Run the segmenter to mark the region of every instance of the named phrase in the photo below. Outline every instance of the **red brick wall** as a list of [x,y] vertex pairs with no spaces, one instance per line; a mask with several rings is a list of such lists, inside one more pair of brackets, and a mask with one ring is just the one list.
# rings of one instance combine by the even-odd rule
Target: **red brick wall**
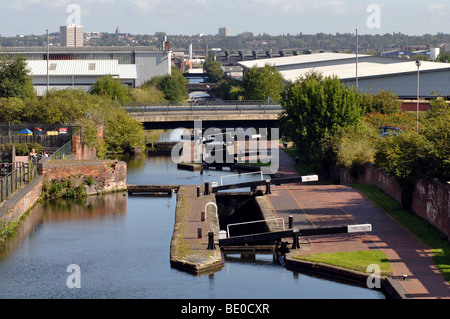
[[412,205],[414,211],[420,216],[424,218],[442,232],[450,236],[450,227],[449,223],[450,215],[450,185],[443,184],[436,180],[427,180],[423,179],[415,183]]
[[[423,218],[450,238],[450,185],[445,185],[436,180],[423,179],[415,183],[414,187],[412,203],[413,211]],[[371,163],[367,163],[364,168],[364,173],[356,178],[352,177],[347,169],[340,167],[336,167],[332,173],[337,181],[341,184],[345,185],[356,184],[365,184],[374,185],[381,189],[386,193],[399,202],[401,202],[401,189],[393,177],[391,177]]]
[[93,177],[99,192],[106,192],[110,191],[123,190],[127,188],[126,180],[127,176],[127,167],[125,162],[109,161],[79,161],[71,160],[69,161],[62,161],[46,163],[43,167],[42,173],[43,171],[44,180],[47,181],[54,179],[59,180],[75,176],[81,176],[85,178],[91,176]]
[[[417,111],[417,101],[403,101],[401,106],[401,110],[405,112],[412,111]],[[427,111],[431,109],[431,105],[429,101],[421,101],[423,102],[419,102],[419,111]]]

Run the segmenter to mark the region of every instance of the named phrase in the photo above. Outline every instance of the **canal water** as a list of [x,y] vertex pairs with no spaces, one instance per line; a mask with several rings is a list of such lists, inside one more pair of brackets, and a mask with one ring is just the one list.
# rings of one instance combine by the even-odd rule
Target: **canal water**
[[[382,293],[362,287],[304,274],[286,269],[274,261],[272,255],[228,255],[224,268],[211,274],[196,276],[171,268],[170,263],[170,244],[175,218],[176,194],[170,197],[133,196],[123,193],[74,201],[63,201],[40,204],[34,208],[17,233],[0,252],[0,298],[23,299],[195,299],[385,299]],[[177,170],[176,166],[167,156],[128,159],[128,184],[198,184],[233,172],[220,171],[190,172]],[[79,282],[82,288],[68,289],[68,283],[72,282],[72,272],[68,272],[68,265],[77,265],[80,270]]]

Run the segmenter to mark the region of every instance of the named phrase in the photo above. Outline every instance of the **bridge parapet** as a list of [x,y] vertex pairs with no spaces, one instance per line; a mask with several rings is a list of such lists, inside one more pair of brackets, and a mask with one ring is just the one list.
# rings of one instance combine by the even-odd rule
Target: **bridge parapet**
[[138,113],[140,114],[162,112],[173,112],[188,111],[192,112],[199,111],[236,111],[240,112],[245,111],[282,111],[283,109],[280,103],[276,101],[223,101],[207,100],[205,101],[191,101],[169,102],[151,102],[147,103],[143,102],[131,103],[126,103],[122,106],[130,113]]

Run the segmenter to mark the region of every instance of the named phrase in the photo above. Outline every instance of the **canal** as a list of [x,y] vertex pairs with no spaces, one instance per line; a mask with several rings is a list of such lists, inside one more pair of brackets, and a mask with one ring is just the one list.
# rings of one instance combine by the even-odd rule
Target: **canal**
[[[14,237],[0,251],[0,298],[19,299],[221,299],[385,299],[384,294],[366,288],[285,269],[274,261],[272,255],[227,255],[225,268],[211,274],[196,276],[171,268],[170,263],[170,244],[175,218],[176,194],[170,197],[133,196],[123,193],[74,201],[63,201],[39,204],[31,212]],[[168,156],[153,156],[136,159],[128,159],[128,184],[201,184],[206,180],[210,181],[234,172],[220,171],[191,172],[178,170]],[[67,267],[73,264],[80,266],[80,289],[69,289],[66,282],[71,273],[67,272]]]

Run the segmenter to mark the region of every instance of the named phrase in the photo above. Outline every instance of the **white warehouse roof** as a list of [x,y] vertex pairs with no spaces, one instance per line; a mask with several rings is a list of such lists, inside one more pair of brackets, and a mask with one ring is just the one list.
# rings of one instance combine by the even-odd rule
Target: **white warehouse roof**
[[[356,77],[356,54],[325,53],[320,53],[316,54],[309,54],[260,60],[239,62],[238,64],[246,70],[255,66],[262,67],[267,64],[275,66],[285,79],[290,81],[294,81],[301,76],[312,70],[320,72],[325,76],[330,76],[334,75],[343,80],[354,80]],[[379,77],[391,75],[397,75],[417,72],[417,67],[414,60],[408,60],[367,55],[358,55],[358,78],[371,77]],[[450,70],[450,63],[441,63],[425,61],[421,61],[420,71],[424,72]]]
[[[49,76],[90,76],[97,77],[109,75],[122,79],[137,79],[138,77],[136,65],[119,65],[118,60],[50,60],[48,66],[49,64]],[[27,62],[30,75],[34,77],[47,76],[47,60],[28,60]]]

